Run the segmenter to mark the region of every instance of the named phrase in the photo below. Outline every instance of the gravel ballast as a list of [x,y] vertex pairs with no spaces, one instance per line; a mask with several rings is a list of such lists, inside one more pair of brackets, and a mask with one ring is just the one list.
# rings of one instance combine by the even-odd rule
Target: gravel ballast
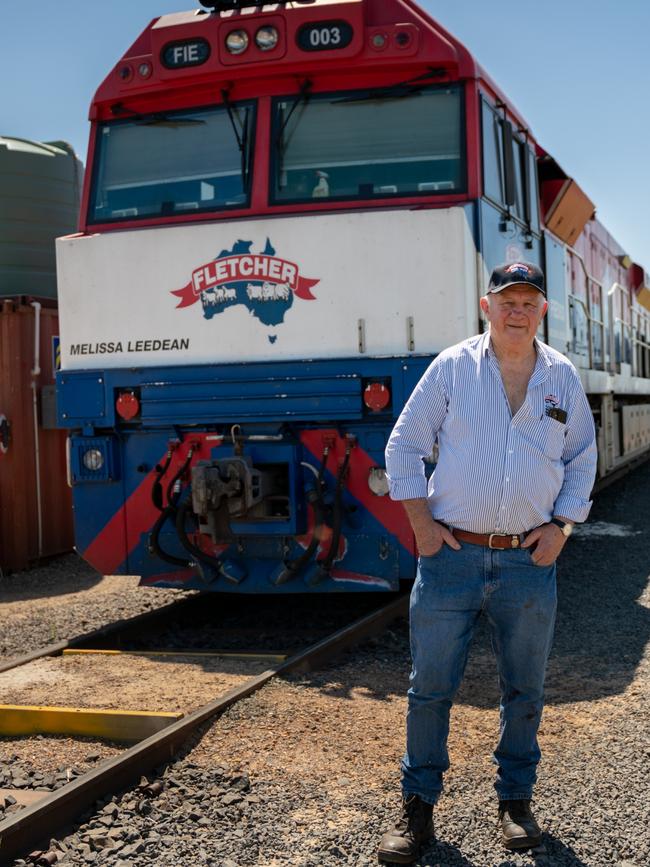
[[[320,672],[274,681],[206,727],[185,754],[134,789],[96,806],[75,833],[56,844],[59,865],[89,864],[236,867],[290,865],[297,867],[361,867],[375,863],[379,836],[393,823],[399,804],[399,758],[403,749],[405,700],[409,669],[407,625],[403,622]],[[419,867],[646,867],[650,862],[650,743],[650,659],[646,650],[650,631],[650,534],[646,531],[650,465],[645,465],[598,496],[589,525],[571,539],[559,563],[559,608],[555,642],[547,681],[547,703],[539,735],[543,755],[533,808],[546,832],[543,846],[535,852],[507,853],[500,845],[490,755],[497,738],[498,718],[496,673],[486,630],[478,631],[465,678],[453,712],[446,791],[434,813],[438,840],[423,851]]]
[[36,569],[0,576],[0,603],[2,614],[0,621],[0,659],[17,657],[56,642],[90,632],[114,621],[136,616],[190,595],[180,590],[138,587],[139,578],[135,576],[101,576],[76,555],[70,553]]

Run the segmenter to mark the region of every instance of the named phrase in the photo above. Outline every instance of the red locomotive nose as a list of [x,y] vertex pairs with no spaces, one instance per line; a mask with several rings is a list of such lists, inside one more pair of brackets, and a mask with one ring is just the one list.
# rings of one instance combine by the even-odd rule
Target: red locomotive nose
[[140,410],[140,404],[138,399],[132,392],[123,392],[118,396],[116,403],[116,410],[119,416],[127,422],[137,416]]
[[367,385],[364,391],[363,399],[365,404],[371,411],[376,412],[384,410],[388,405],[390,401],[390,391],[383,383],[375,382]]

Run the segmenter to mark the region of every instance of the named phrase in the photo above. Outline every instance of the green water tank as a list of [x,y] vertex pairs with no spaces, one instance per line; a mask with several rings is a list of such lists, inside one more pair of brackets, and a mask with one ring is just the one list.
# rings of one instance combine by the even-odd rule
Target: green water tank
[[79,207],[83,167],[70,145],[64,142],[41,143],[0,135],[0,297],[31,296],[37,298],[57,298],[54,238],[76,231]]

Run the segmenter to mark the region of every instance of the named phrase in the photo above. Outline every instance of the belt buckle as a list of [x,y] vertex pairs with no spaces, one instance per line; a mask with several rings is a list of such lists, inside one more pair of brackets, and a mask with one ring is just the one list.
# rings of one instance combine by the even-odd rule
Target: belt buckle
[[491,533],[488,538],[488,548],[495,550],[502,550],[491,543],[494,537],[506,539],[510,538],[510,548],[515,549],[519,547],[520,541],[519,536],[516,534],[509,535],[505,534]]

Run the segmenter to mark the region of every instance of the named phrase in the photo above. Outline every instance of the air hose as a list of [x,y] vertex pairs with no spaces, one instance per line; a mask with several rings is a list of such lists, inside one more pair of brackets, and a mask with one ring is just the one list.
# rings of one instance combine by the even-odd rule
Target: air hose
[[187,515],[191,510],[191,500],[188,499],[176,509],[175,525],[179,540],[184,548],[197,560],[220,571],[222,564],[221,560],[204,552],[196,545],[191,541],[187,533],[185,524]]
[[154,554],[164,561],[177,566],[188,568],[193,565],[192,561],[174,556],[168,553],[161,547],[159,538],[162,529],[167,520],[175,520],[177,512],[176,505],[180,497],[180,479],[190,465],[193,454],[194,448],[190,447],[186,460],[171,480],[167,487],[167,505],[163,507],[162,498],[162,481],[171,464],[172,452],[168,451],[164,465],[158,468],[158,472],[152,488],[152,500],[154,505],[162,511],[152,528],[148,541],[148,549],[150,553]]
[[316,476],[316,488],[310,488],[307,494],[307,503],[312,506],[314,514],[314,527],[310,541],[307,547],[300,556],[293,560],[284,562],[271,578],[272,582],[276,585],[280,585],[286,583],[293,578],[308,564],[315,554],[323,534],[323,530],[325,511],[322,494],[324,485],[323,480],[329,452],[329,447],[325,445],[318,473],[311,464],[305,464]]
[[343,492],[345,477],[349,464],[351,452],[354,442],[353,437],[347,437],[346,449],[344,459],[338,472],[335,493],[333,508],[332,529],[332,535],[327,555],[320,563],[320,570],[319,574],[320,578],[325,577],[330,573],[332,566],[337,554],[342,530],[343,506]]
[[182,477],[188,468],[191,462],[194,450],[194,446],[191,446],[188,452],[187,458],[180,468],[170,481],[167,487],[167,500],[169,505],[175,507],[180,497],[180,486],[176,492],[174,489],[177,483]]
[[160,511],[162,511],[164,507],[163,500],[163,495],[162,480],[166,473],[170,465],[173,453],[171,448],[167,453],[165,462],[162,466],[156,465],[157,475],[152,487],[152,501],[155,507]]
[[185,567],[192,567],[192,562],[167,553],[161,547],[159,541],[159,536],[163,526],[168,519],[172,519],[178,510],[171,506],[166,506],[162,511],[150,533],[148,541],[148,550],[164,561],[174,565]]
[[314,527],[311,539],[308,546],[300,556],[291,561],[285,562],[280,570],[272,580],[274,584],[279,585],[286,583],[302,570],[312,559],[321,541],[324,522],[324,508],[320,491],[313,487],[308,493],[307,498],[308,503],[312,506],[314,514]]

